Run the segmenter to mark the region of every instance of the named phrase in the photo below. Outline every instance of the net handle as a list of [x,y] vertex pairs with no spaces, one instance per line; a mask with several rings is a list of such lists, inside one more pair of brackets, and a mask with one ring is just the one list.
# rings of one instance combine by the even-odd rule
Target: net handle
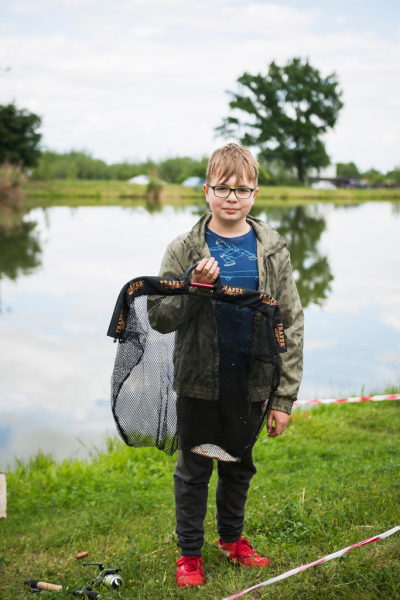
[[214,284],[204,284],[192,282],[189,277],[193,270],[197,267],[199,263],[196,263],[187,269],[183,277],[185,285],[194,287],[210,289],[217,291],[222,291],[222,284],[219,274]]

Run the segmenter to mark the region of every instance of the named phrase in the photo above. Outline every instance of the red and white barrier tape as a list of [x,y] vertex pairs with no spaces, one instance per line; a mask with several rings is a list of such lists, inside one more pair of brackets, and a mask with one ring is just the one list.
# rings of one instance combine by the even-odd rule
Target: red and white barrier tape
[[400,526],[396,526],[388,531],[374,537],[368,539],[326,556],[316,561],[303,566],[298,567],[266,581],[246,589],[223,600],[233,600],[252,591],[292,576],[310,568],[323,563],[342,556],[351,550],[383,539],[390,536],[400,530]]
[[356,402],[379,401],[400,400],[400,394],[393,394],[389,395],[380,395],[364,397],[355,397],[335,399],[309,400],[303,400],[295,401],[294,404],[299,406],[306,405],[324,404],[337,403],[344,403],[348,402],[351,403]]

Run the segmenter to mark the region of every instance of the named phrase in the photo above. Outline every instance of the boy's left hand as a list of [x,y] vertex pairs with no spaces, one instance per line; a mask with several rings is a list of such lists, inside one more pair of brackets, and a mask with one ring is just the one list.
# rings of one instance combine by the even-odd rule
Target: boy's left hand
[[[284,412],[276,410],[271,410],[268,415],[267,424],[268,437],[275,437],[281,435],[285,430],[289,420],[290,415]],[[273,421],[275,421],[275,426],[273,426]]]

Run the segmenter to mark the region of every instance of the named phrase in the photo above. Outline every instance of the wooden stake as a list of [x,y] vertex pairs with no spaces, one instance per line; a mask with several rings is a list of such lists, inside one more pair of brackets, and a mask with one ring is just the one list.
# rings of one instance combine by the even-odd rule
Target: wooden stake
[[7,510],[7,495],[6,476],[4,473],[0,473],[0,519],[6,518],[7,514],[6,512]]

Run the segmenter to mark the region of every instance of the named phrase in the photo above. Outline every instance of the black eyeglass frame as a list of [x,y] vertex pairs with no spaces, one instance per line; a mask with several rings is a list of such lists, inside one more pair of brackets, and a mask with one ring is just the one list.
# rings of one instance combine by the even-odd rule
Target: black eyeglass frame
[[[215,196],[224,199],[228,198],[231,192],[233,191],[235,195],[235,197],[239,200],[249,199],[256,188],[250,188],[246,186],[239,186],[235,188],[233,188],[223,185],[218,185],[212,186],[214,185],[206,184],[212,189],[213,189]],[[228,194],[225,196],[217,196],[214,189],[219,187],[224,187],[229,190]],[[238,198],[236,191],[238,189],[245,189],[250,191],[249,196],[245,198]]]

